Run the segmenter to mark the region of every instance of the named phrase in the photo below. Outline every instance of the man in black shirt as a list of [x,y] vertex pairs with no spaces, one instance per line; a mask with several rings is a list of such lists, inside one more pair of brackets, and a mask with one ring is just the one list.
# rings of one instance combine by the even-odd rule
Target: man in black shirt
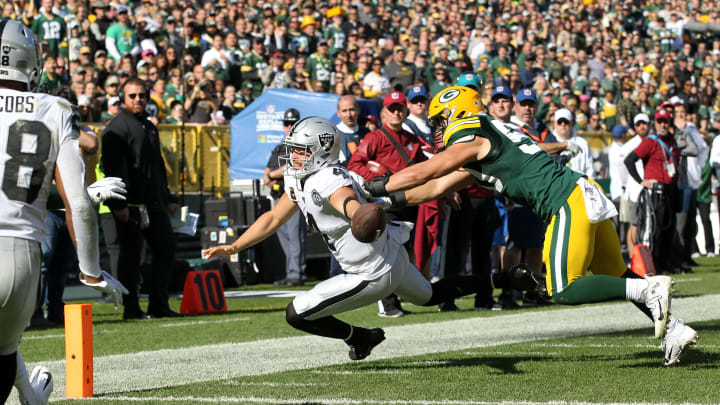
[[[170,222],[170,216],[175,214],[178,207],[176,200],[169,192],[164,162],[161,154],[158,130],[148,118],[145,109],[148,97],[148,90],[144,81],[131,77],[123,85],[121,91],[122,109],[108,124],[102,134],[102,152],[101,165],[106,176],[120,177],[128,187],[127,200],[112,200],[107,202],[115,220],[120,248],[118,271],[119,278],[130,292],[124,299],[124,319],[146,319],[152,317],[173,317],[181,316],[168,307],[168,283],[175,256],[175,238]],[[149,302],[147,314],[140,309],[138,298],[139,270],[143,240],[147,242],[153,252],[152,273],[149,282]]]

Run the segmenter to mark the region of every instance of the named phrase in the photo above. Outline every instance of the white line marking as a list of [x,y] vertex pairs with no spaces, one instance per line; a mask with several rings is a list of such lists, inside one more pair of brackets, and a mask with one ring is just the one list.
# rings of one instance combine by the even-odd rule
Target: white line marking
[[[94,357],[95,391],[97,395],[176,386],[198,382],[224,380],[237,377],[262,375],[291,370],[307,369],[351,363],[347,356],[347,346],[341,341],[306,335],[295,337],[270,339],[248,342],[216,344]],[[522,312],[486,318],[480,317],[448,321],[397,326],[385,328],[387,340],[373,350],[370,360],[375,360],[440,353],[484,347],[491,347],[514,343],[583,336],[641,329],[651,329],[652,323],[629,303],[610,303],[543,311]],[[720,295],[706,295],[695,297],[673,299],[673,313],[689,323],[701,321],[720,319]],[[55,388],[51,398],[58,399],[65,397],[64,360],[43,362],[53,373]],[[658,350],[658,366],[661,362],[662,352]],[[36,364],[29,364],[31,370]]]
[[181,322],[165,324],[159,326],[163,327],[192,326],[197,325],[211,324],[228,323],[233,322],[246,321],[250,319],[249,317],[243,317],[241,318],[235,318],[218,320],[206,321],[197,321]]
[[[161,403],[170,402],[193,403],[248,403],[293,404],[316,404],[339,405],[349,404],[406,405],[672,405],[668,403],[633,402],[629,403],[618,402],[606,403],[571,401],[549,401],[545,402],[523,401],[471,401],[449,400],[434,401],[428,400],[376,400],[368,399],[358,400],[347,398],[313,398],[293,399],[250,397],[199,397],[195,396],[173,397],[143,397],[121,396],[119,397],[100,397],[80,399],[74,401],[108,401],[131,402],[154,402]],[[701,405],[692,403],[683,403],[683,405]]]
[[676,279],[675,281],[680,283],[685,282],[692,282],[701,281],[704,279],[700,278],[686,278],[684,279]]
[[281,387],[303,387],[316,386],[321,385],[314,383],[300,383],[292,382],[284,383],[262,382],[249,382],[229,381],[225,381],[222,385],[239,386],[258,386]]
[[390,370],[383,369],[379,370],[361,370],[357,371],[343,370],[313,370],[309,372],[312,374],[340,375],[354,375],[373,374],[392,375],[411,374],[411,370]]

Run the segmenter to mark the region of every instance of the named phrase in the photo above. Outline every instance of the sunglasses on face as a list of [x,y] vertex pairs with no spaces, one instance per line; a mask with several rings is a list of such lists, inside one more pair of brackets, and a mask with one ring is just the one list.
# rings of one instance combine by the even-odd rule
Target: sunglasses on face
[[562,119],[557,121],[557,125],[570,125],[570,122],[566,120]]
[[134,93],[132,94],[128,94],[127,96],[131,99],[133,100],[137,98],[140,99],[144,99],[146,98],[146,94],[144,93]]

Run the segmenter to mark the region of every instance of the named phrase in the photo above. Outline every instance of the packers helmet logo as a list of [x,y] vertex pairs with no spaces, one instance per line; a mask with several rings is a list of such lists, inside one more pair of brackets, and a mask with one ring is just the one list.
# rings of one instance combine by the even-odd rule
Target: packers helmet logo
[[438,100],[441,103],[446,103],[456,98],[460,95],[460,90],[456,89],[450,89],[441,95]]

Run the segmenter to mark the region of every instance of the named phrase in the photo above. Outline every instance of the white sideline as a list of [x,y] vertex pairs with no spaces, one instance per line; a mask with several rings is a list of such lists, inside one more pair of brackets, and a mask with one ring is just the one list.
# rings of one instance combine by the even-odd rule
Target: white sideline
[[[96,400],[124,402],[133,402],[152,401],[165,403],[169,402],[192,403],[247,403],[301,405],[306,404],[340,405],[351,404],[404,405],[676,405],[668,403],[634,402],[630,403],[618,402],[605,403],[593,402],[559,401],[536,402],[526,401],[470,401],[448,400],[437,401],[427,400],[373,400],[369,399],[357,400],[346,398],[336,398],[328,399],[322,398],[300,399],[264,398],[252,397],[197,397],[193,396],[177,397],[134,397],[125,396],[121,397],[95,398],[86,400]],[[684,403],[681,405],[703,405],[694,403]]]
[[[228,343],[96,357],[94,361],[95,394],[118,393],[182,385],[196,382],[220,380],[243,376],[260,375],[290,370],[302,369],[349,363],[346,344],[339,341],[309,335],[297,337],[272,339],[238,343]],[[373,351],[370,360],[419,355],[537,340],[626,331],[652,327],[650,321],[629,303],[613,303],[547,311],[524,312],[487,318],[476,318],[390,327],[385,328],[387,339]],[[720,294],[673,299],[673,313],[687,322],[693,322],[720,319]],[[64,399],[64,360],[43,363],[52,371],[56,384],[52,399]],[[658,350],[658,365],[663,354]],[[34,364],[27,367],[32,371]]]

